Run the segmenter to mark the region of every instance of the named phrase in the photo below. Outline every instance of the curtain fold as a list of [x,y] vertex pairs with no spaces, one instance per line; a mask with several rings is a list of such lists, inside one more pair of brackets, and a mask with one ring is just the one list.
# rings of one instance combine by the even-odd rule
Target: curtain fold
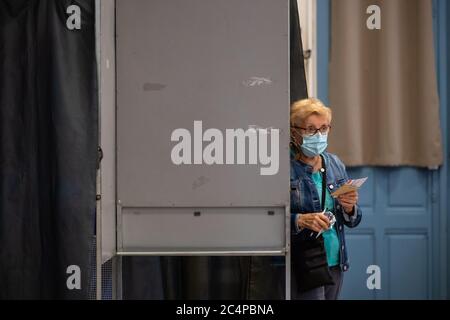
[[[93,0],[0,0],[0,243],[0,299],[87,299],[89,290],[90,260],[95,218],[97,139],[97,94],[95,48],[95,17]],[[82,30],[68,30],[66,26],[67,7],[74,3],[81,8],[82,20]],[[79,274],[80,286],[72,289],[67,286],[68,277],[74,273],[70,267],[80,270],[70,283],[76,285]]]
[[[441,165],[443,161],[436,72],[433,35],[432,0],[331,0],[331,46],[330,69],[330,105],[334,113],[329,151],[337,153],[348,166],[401,166],[435,167]],[[369,30],[366,25],[366,20],[372,15],[365,12],[370,5],[378,5],[381,10],[381,30]]]
[[301,38],[299,12],[297,0],[290,0],[290,71],[290,98],[291,104],[294,102],[308,97],[308,90],[306,80],[305,66],[304,59],[302,37]]

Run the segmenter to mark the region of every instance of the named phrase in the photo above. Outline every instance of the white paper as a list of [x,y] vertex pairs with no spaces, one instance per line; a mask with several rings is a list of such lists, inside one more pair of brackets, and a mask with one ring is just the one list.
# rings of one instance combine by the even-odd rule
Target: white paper
[[358,179],[350,180],[348,181],[350,182],[343,185],[338,189],[331,194],[335,198],[342,194],[356,190],[360,188],[365,182],[368,178],[369,177],[367,177]]

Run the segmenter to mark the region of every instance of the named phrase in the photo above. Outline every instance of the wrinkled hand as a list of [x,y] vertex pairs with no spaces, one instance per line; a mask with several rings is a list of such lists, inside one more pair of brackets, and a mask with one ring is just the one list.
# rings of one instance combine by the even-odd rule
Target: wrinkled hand
[[299,217],[298,221],[297,221],[299,228],[306,228],[316,232],[320,232],[323,228],[325,230],[329,229],[330,225],[330,221],[329,220],[324,214],[320,213],[309,213],[307,214],[301,214]]
[[356,191],[351,191],[341,195],[337,198],[339,202],[342,206],[344,210],[347,214],[352,214],[355,205],[357,204],[358,200],[358,191],[354,190]]

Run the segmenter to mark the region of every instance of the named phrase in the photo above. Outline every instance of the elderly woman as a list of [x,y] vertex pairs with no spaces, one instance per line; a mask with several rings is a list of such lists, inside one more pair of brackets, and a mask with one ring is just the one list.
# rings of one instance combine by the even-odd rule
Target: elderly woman
[[358,198],[357,191],[349,192],[334,198],[331,194],[341,186],[350,182],[344,165],[337,156],[326,152],[327,144],[327,138],[331,128],[332,112],[317,99],[305,99],[292,104],[290,119],[291,125],[291,208],[292,230],[291,235],[292,243],[293,299],[326,300],[334,300],[338,298],[341,289],[343,278],[343,272],[349,268],[344,232],[344,226],[352,228],[357,226],[361,220],[361,210],[357,204]]

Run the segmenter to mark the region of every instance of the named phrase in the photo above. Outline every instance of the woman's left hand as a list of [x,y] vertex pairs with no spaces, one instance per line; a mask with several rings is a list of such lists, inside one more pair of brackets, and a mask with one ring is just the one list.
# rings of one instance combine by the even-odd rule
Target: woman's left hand
[[344,210],[347,214],[352,214],[352,212],[354,208],[358,201],[358,191],[354,190],[356,191],[351,191],[341,195],[337,197],[340,204],[341,204]]

